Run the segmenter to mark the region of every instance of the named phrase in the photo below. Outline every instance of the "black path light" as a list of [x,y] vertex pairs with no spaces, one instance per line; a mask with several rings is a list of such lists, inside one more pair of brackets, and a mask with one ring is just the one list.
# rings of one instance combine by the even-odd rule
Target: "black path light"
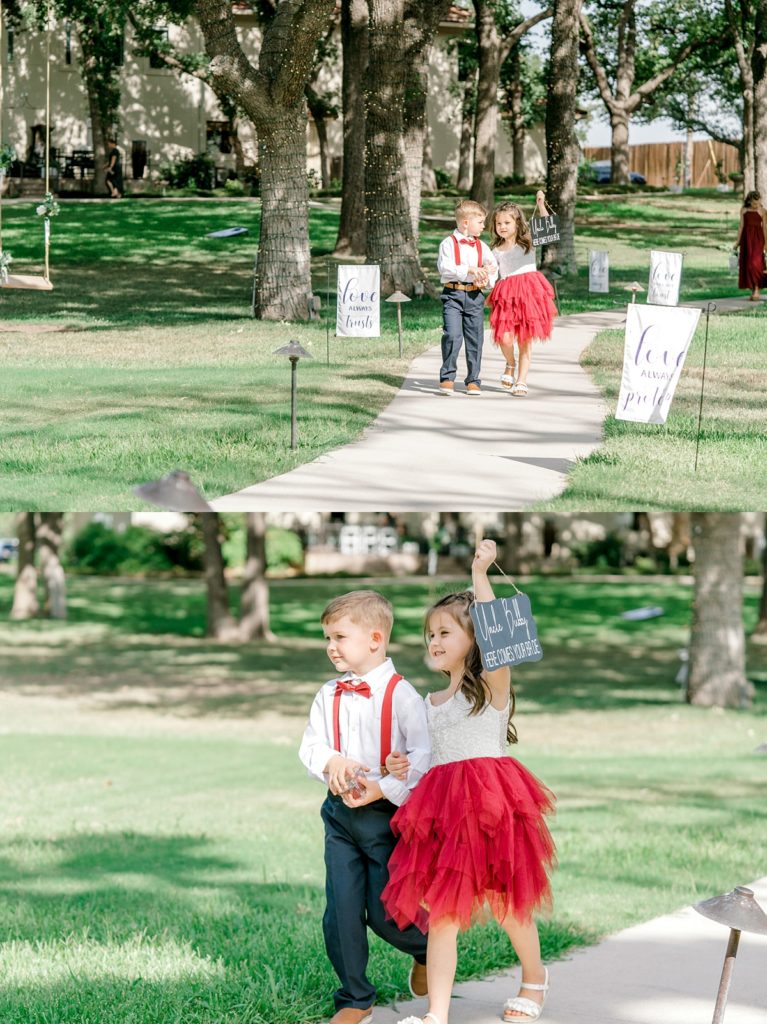
[[198,492],[187,473],[177,470],[169,473],[157,480],[147,482],[134,488],[134,493],[157,506],[171,511],[182,512],[208,512],[213,511],[211,507]]
[[297,365],[300,358],[313,358],[309,352],[304,349],[298,341],[292,339],[289,344],[276,350],[273,354],[287,357],[291,363],[291,441],[290,446],[291,450],[296,450],[297,424]]
[[702,915],[730,928],[730,933],[713,1017],[712,1024],[722,1024],[725,1009],[741,932],[746,931],[761,934],[767,934],[767,916],[757,902],[751,889],[738,885],[732,892],[704,901],[694,906],[695,910]]
[[408,302],[412,300],[409,297],[400,291],[396,291],[385,300],[387,302],[392,302],[397,304],[397,320],[399,347],[399,355],[401,358],[403,354],[402,335],[402,330],[401,307],[402,302]]

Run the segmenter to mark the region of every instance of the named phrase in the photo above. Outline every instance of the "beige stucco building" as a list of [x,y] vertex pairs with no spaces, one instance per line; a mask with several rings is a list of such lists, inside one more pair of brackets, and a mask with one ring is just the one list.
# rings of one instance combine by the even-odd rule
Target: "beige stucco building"
[[[3,93],[2,102],[3,140],[12,143],[19,158],[31,164],[43,157],[46,116],[46,50],[50,43],[51,144],[65,176],[60,184],[64,189],[77,186],[93,148],[87,96],[79,65],[80,51],[76,31],[60,21],[52,27],[49,42],[44,34],[34,31],[6,31],[2,51]],[[139,181],[157,180],[164,162],[208,151],[221,171],[235,168],[235,156],[227,135],[227,122],[211,89],[192,76],[179,74],[146,57],[135,56],[132,29],[127,26],[120,83],[122,93],[118,145],[124,154],[124,171],[128,189],[140,189]],[[447,22],[440,27],[432,54],[428,114],[434,166],[455,175],[458,165],[462,98],[452,86],[456,76],[456,59],[447,44],[450,38],[473,27]],[[256,60],[262,36],[254,14],[242,3],[234,8],[237,28],[244,50]],[[183,27],[159,27],[181,51],[194,52],[204,50],[197,23],[190,21]],[[545,148],[541,129],[528,134],[526,153],[526,174],[531,180],[543,177]],[[499,118],[496,173],[511,173],[511,147],[504,125]],[[329,150],[335,171],[340,172],[342,137],[340,118],[327,122]],[[256,141],[250,124],[240,124],[238,132],[246,165],[256,163]],[[319,172],[319,147],[312,120],[307,121],[307,167]],[[340,102],[340,70],[336,68],[321,75],[317,86],[333,92]]]

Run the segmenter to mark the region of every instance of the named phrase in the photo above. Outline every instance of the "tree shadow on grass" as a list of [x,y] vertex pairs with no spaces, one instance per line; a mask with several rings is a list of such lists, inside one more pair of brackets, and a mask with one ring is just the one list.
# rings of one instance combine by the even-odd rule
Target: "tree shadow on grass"
[[[320,929],[325,896],[320,886],[244,882],[241,875],[257,873],[255,864],[237,863],[211,851],[210,839],[187,835],[160,837],[133,833],[69,836],[44,844],[56,861],[48,868],[17,869],[8,858],[0,866],[0,926],[9,950],[0,956],[14,967],[0,994],[0,1012],[4,1021],[39,1020],[58,1010],[57,1021],[195,1021],[199,1022],[248,1021],[275,1024],[302,1024],[332,1014],[331,994],[338,984],[325,955]],[[380,1003],[405,994],[408,959],[372,936],[370,971],[378,986]],[[471,935],[471,974],[484,974],[510,962],[508,945],[495,929],[477,929]],[[573,925],[545,922],[541,933],[544,955],[554,957],[593,938]]]

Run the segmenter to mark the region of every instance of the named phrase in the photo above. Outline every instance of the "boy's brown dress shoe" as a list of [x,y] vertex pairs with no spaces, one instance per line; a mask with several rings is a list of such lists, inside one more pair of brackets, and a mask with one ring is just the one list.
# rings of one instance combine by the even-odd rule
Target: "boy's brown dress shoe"
[[481,394],[481,389],[479,385],[473,382],[468,384],[466,390],[468,395],[472,396],[476,396]]
[[414,959],[409,978],[409,988],[412,995],[416,997],[423,997],[428,995],[427,970],[425,964],[420,964]]
[[372,1006],[366,1009],[351,1007],[345,1007],[337,1011],[331,1019],[329,1024],[371,1024],[373,1019]]
[[445,380],[440,383],[439,388],[440,393],[445,395],[452,396],[454,393],[454,382],[449,380]]

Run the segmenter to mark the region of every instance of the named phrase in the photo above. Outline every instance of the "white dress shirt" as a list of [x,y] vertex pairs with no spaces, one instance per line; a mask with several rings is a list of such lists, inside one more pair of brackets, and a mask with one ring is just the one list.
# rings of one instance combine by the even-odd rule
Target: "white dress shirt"
[[[469,268],[478,266],[478,253],[476,245],[462,245],[460,240],[468,240],[469,236],[463,235],[457,228],[453,233],[442,241],[439,248],[437,266],[440,276],[441,283],[454,282],[470,283],[470,279],[467,272]],[[485,267],[496,262],[488,245],[480,240],[477,240],[482,252],[482,265]],[[460,263],[456,265],[453,238],[457,239],[461,258]],[[489,276],[488,287],[492,287],[497,278],[497,270]]]
[[[353,692],[342,693],[339,706],[340,754],[371,768],[365,778],[378,782],[385,798],[399,806],[405,802],[411,791],[430,767],[431,749],[425,704],[410,683],[403,679],[395,686],[392,702],[392,749],[407,754],[410,764],[407,780],[401,781],[390,775],[382,777],[380,769],[381,721],[384,697],[388,683],[395,671],[391,659],[386,659],[382,664],[360,677],[347,673],[340,677],[343,681],[360,679],[369,685],[372,694],[369,698]],[[315,697],[298,755],[311,776],[328,785],[324,769],[331,757],[338,753],[334,748],[333,704],[337,677],[325,683]]]

